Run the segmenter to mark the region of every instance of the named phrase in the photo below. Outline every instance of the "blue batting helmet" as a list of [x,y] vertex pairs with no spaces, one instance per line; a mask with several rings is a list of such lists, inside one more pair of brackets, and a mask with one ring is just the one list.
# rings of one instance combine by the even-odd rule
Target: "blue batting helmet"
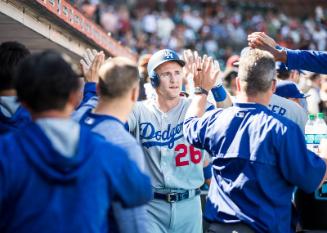
[[156,68],[162,64],[166,62],[173,61],[177,62],[180,66],[184,66],[185,64],[185,62],[179,58],[178,54],[174,51],[169,49],[164,49],[158,51],[152,55],[148,63],[147,70],[148,70],[148,74],[150,78],[151,82],[151,85],[155,88],[159,86],[160,80],[159,81],[159,76],[155,71]]

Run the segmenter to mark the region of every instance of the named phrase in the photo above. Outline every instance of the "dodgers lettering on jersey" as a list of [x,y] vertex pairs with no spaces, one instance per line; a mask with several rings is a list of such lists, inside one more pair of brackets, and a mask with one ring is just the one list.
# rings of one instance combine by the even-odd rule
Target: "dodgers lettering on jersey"
[[153,102],[149,101],[138,102],[134,107],[132,112],[128,120],[129,131],[136,137],[143,148],[145,154],[146,168],[150,174],[154,188],[190,189],[199,188],[204,183],[203,172],[203,165],[204,157],[201,150],[199,150],[187,143],[183,136],[183,123],[186,111],[190,104],[190,100],[182,98],[179,104],[168,112],[164,113],[159,110]]
[[156,130],[154,126],[151,122],[143,122],[145,123],[140,123],[140,138],[142,141],[145,140],[150,140],[148,141],[142,142],[142,146],[149,148],[155,146],[168,146],[169,150],[173,148],[175,144],[175,141],[183,137],[182,126],[183,126],[183,122],[178,124],[174,127],[173,128],[171,124],[168,124],[168,128],[162,131],[160,130]]

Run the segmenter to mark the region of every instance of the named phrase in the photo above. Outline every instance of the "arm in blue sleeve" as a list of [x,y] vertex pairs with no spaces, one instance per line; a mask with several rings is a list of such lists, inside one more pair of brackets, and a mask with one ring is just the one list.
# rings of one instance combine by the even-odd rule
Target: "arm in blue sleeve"
[[96,83],[94,82],[86,82],[84,86],[83,95],[82,101],[81,102],[77,108],[75,109],[79,109],[82,106],[89,100],[93,97],[96,96]]
[[283,175],[286,180],[302,189],[304,191],[309,193],[315,191],[319,186],[325,174],[326,170],[326,165],[324,161],[311,151],[307,150],[304,137],[302,132],[296,124],[293,124],[286,127],[288,127],[284,135],[280,135],[279,152],[279,166]]
[[212,177],[212,164],[210,163],[205,167],[203,168],[204,178],[205,180],[213,178]]
[[129,159],[125,150],[117,147],[115,147],[110,150],[113,156],[110,156],[112,160],[110,161],[111,167],[110,171],[111,173],[111,182],[116,194],[116,198],[122,202],[125,207],[133,207],[145,204],[153,198],[151,182],[150,177],[142,173],[135,163]]
[[287,60],[286,64],[289,69],[301,69],[317,73],[323,74],[327,74],[327,53],[325,52],[320,51],[300,50],[294,50],[286,49],[287,55]]
[[209,145],[210,137],[213,136],[209,134],[214,131],[208,130],[208,129],[215,124],[217,112],[218,113],[222,110],[213,110],[211,111],[207,111],[201,118],[195,117],[190,117],[185,119],[184,121],[183,128],[183,132],[184,136],[188,142],[198,148],[203,149],[209,150]]

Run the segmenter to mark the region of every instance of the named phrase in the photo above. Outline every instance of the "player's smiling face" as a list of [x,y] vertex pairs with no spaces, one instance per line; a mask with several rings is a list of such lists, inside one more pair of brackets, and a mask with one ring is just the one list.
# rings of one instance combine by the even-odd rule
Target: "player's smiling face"
[[166,62],[162,64],[156,69],[156,73],[160,76],[160,82],[159,86],[156,90],[158,95],[164,97],[164,99],[172,99],[179,98],[179,96],[181,89],[182,85],[183,75],[182,67],[176,62]]

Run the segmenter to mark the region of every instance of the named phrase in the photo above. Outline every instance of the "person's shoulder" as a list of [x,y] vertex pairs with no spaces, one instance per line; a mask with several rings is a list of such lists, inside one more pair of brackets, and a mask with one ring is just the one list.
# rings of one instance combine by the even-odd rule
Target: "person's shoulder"
[[270,102],[269,107],[273,112],[278,113],[281,115],[285,115],[287,116],[291,114],[299,114],[303,113],[303,110],[301,106],[300,106],[296,103],[292,101],[274,94],[272,97]]
[[76,122],[80,121],[81,118],[97,105],[98,99],[98,97],[92,97],[92,98],[88,100],[88,101],[73,112],[71,116],[73,120],[78,121]]
[[[269,122],[270,124],[274,124],[277,128],[282,130],[283,131],[287,130],[291,130],[295,128],[299,128],[299,126],[294,120],[287,117],[279,114],[272,111],[267,108],[266,114],[270,117]],[[300,106],[297,107],[301,108]],[[295,103],[294,103],[295,105],[297,104]],[[297,106],[292,106],[295,107]]]
[[122,146],[116,144],[107,140],[106,140],[104,136],[97,133],[93,132],[89,129],[86,127],[81,126],[81,140],[84,140],[80,143],[85,143],[87,147],[87,151],[102,161],[106,164],[113,162],[113,163],[122,160],[124,160],[126,156],[126,149]]

